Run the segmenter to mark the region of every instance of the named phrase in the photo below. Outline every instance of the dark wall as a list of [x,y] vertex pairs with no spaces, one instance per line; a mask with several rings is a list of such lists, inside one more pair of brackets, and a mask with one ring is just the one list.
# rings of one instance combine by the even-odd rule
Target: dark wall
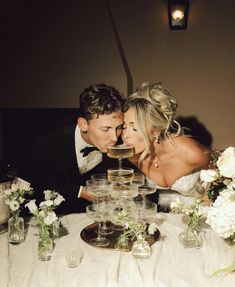
[[61,126],[65,126],[70,123],[76,123],[78,109],[2,109],[0,114],[2,119],[2,157],[3,161],[8,163],[16,167],[18,170],[26,160],[25,158],[27,149],[29,148],[32,141],[41,134],[45,134],[52,129]]

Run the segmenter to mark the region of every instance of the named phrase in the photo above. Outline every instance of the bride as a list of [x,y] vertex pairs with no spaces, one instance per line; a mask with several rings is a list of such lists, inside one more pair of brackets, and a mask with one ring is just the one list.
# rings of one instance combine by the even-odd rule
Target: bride
[[129,96],[127,102],[128,108],[124,116],[124,122],[122,138],[125,144],[134,146],[135,153],[133,157],[128,159],[144,173],[148,179],[153,180],[159,189],[170,189],[187,196],[193,194],[194,187],[199,175],[199,170],[207,167],[210,159],[210,151],[205,147],[191,137],[184,135],[183,130],[178,122],[174,120],[175,111],[177,106],[175,99],[171,97],[169,91],[162,86],[161,83],[143,83],[136,92]]

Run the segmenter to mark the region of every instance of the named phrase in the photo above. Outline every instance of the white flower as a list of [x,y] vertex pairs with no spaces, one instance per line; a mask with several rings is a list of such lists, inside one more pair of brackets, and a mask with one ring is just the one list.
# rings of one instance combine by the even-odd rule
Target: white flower
[[151,235],[153,235],[157,230],[158,229],[156,224],[155,223],[151,223],[148,228],[148,233]]
[[37,200],[32,200],[26,204],[25,203],[26,208],[27,206],[29,210],[32,214],[35,214],[37,212],[38,208],[35,202]]
[[50,190],[45,190],[44,192],[45,200],[50,200],[51,198],[51,196],[53,192]]
[[21,195],[18,199],[19,204],[22,204],[25,200]]
[[214,170],[208,169],[210,170],[201,170],[200,173],[200,179],[203,181],[208,182],[212,182],[217,179],[219,175],[218,172],[217,172]]
[[41,202],[39,206],[40,208],[44,208],[49,207],[54,205],[52,204],[54,204],[52,200],[48,200]]
[[21,190],[29,191],[31,190],[30,185],[30,183],[20,178],[17,178],[18,189],[19,188]]
[[170,207],[172,211],[172,212],[177,213],[179,213],[184,209],[185,205],[184,201],[181,201],[183,200],[179,197],[177,197],[176,200],[172,201],[170,205]]
[[13,183],[11,186],[11,190],[12,192],[16,192],[17,191],[19,187],[18,184]]
[[53,210],[65,199],[55,191],[47,190],[45,190],[44,193],[45,200],[40,203],[38,208],[35,202],[35,200],[31,200],[28,204],[24,205],[27,206],[32,214],[34,215],[38,222],[39,226],[46,225],[50,225],[59,218],[55,217],[57,216]]
[[59,194],[54,200],[54,204],[57,206],[61,204],[61,202],[65,201],[64,197]]
[[4,190],[4,194],[7,196],[8,196],[12,195],[10,194],[14,192],[10,189],[6,189],[8,190]]
[[9,206],[12,211],[14,211],[18,210],[20,206],[19,204],[20,203],[14,200],[10,202]]
[[57,220],[57,216],[56,216],[55,212],[51,211],[53,212],[49,212],[45,218],[45,220],[44,220],[46,225],[50,225],[55,221]]
[[221,175],[227,177],[231,178],[235,178],[235,148],[233,147],[228,147],[221,155],[218,160],[217,163],[217,165],[219,169]]
[[235,191],[233,190],[227,189],[222,191],[215,201],[211,207],[209,207],[207,214],[207,219],[206,221],[218,235],[224,238],[227,238],[235,234]]

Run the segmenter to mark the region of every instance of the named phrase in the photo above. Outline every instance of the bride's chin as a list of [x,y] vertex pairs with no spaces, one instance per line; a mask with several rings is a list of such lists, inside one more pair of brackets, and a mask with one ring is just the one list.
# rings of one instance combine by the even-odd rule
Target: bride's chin
[[134,145],[127,142],[123,141],[124,145],[130,147],[134,147]]

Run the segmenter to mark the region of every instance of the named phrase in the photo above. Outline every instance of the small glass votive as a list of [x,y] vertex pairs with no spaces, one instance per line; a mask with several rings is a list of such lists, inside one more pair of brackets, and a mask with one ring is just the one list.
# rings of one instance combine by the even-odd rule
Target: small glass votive
[[69,268],[73,268],[78,267],[80,263],[84,256],[84,252],[81,250],[69,250],[68,252],[67,250],[65,257],[67,265]]

